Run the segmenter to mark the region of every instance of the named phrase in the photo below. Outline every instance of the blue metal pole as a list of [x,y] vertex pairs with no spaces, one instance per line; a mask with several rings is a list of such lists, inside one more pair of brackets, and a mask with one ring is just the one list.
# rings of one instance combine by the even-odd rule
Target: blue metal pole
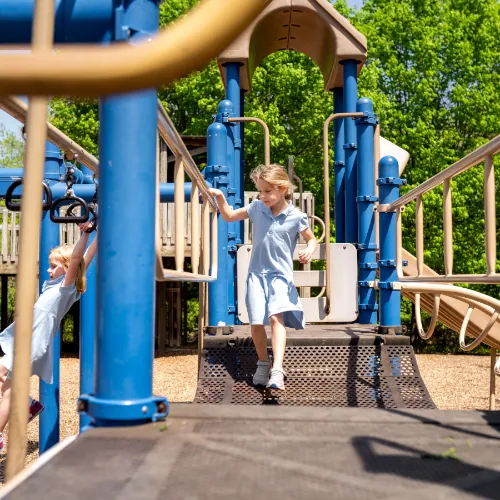
[[358,322],[362,324],[377,324],[377,313],[378,307],[375,289],[376,271],[377,267],[376,254],[377,247],[375,239],[375,214],[374,209],[377,199],[375,195],[374,170],[374,128],[376,124],[376,118],[373,112],[373,106],[370,99],[363,98],[358,100],[357,111],[364,113],[364,117],[356,120],[357,132],[358,156],[357,182],[358,186],[357,206],[358,218],[358,261],[359,271],[358,275],[359,311]]
[[[95,365],[94,367],[96,332],[96,296],[97,292],[96,271],[96,260],[95,258],[87,269],[86,276],[86,292],[81,296],[80,303],[80,338],[79,346],[80,368],[80,394],[92,394],[94,386]],[[84,414],[80,414],[79,425],[80,433],[91,423],[90,417]],[[82,165],[82,174],[89,176],[93,175],[91,170]],[[90,245],[95,238],[96,233],[94,231],[89,237],[88,244]]]
[[[229,178],[230,184],[228,187],[228,203],[235,209],[242,208],[242,203],[243,195],[240,190],[242,173],[241,164],[241,128],[240,123],[231,123],[228,133],[228,166],[230,167]],[[228,308],[230,324],[236,324],[237,320],[236,301],[236,275],[236,263],[237,245],[242,243],[241,222],[228,223]],[[226,66],[226,98],[233,104],[233,116],[239,117],[240,110],[241,106],[240,101],[240,63],[228,63]]]
[[[103,98],[100,104],[100,130],[99,147],[101,164],[111,167],[101,169],[99,188],[100,227],[98,240],[97,305],[97,337],[95,391],[93,395],[81,395],[79,402],[79,411],[87,413],[95,426],[125,426],[141,424],[166,417],[168,409],[167,399],[152,395],[154,344],[155,256],[155,200],[157,125],[157,94],[154,88],[142,91]],[[133,32],[139,38],[152,34],[158,27],[158,3],[154,0],[131,0],[124,3],[123,23],[116,23],[115,39],[123,39],[124,32]],[[135,30],[124,29],[133,25]]]
[[[345,143],[343,147],[345,151],[345,212],[346,216],[345,235],[345,242],[352,243],[356,243],[358,235],[357,207],[356,200],[357,193],[356,132],[354,120],[350,119],[345,119]],[[357,61],[353,60],[347,60],[342,62],[344,73],[344,108],[347,113],[356,112],[357,94]]]
[[[344,119],[336,119],[334,122],[334,183],[335,191],[334,206],[335,228],[335,239],[336,243],[341,243],[346,242],[345,229],[346,220],[345,175],[345,152],[343,147],[344,141]],[[334,113],[344,113],[344,101],[343,88],[336,88],[333,90],[334,102]]]
[[[55,0],[55,24],[54,43],[86,43],[103,41],[110,41],[112,37],[114,16],[120,13],[119,9],[115,9],[114,0]],[[31,44],[32,22],[35,0],[0,0],[0,44]]]
[[[402,333],[400,310],[401,291],[393,289],[393,284],[398,281],[396,265],[397,218],[395,212],[380,211],[379,216],[379,230],[380,250],[379,271],[380,333]],[[379,177],[376,182],[379,187],[379,205],[389,204],[398,199],[400,186],[405,184],[404,180],[399,178],[399,169],[397,160],[391,156],[386,156],[379,161]]]
[[[40,455],[59,442],[60,429],[59,406],[60,382],[60,330],[58,329],[54,339],[53,378],[52,384],[46,383],[41,378],[39,384],[40,402],[46,409],[40,414],[39,427],[39,444]],[[51,222],[49,212],[43,212],[42,217],[39,256],[39,286],[40,294],[44,281],[50,279],[47,271],[48,265],[48,257],[50,250],[60,244],[59,226]],[[46,145],[45,158],[44,177],[50,178],[57,174],[62,163],[62,159],[58,148],[48,141]]]
[[[75,195],[82,198],[86,201],[91,201],[95,192],[94,184],[75,184],[73,188]],[[174,201],[174,183],[161,183],[159,189],[161,203]],[[65,183],[59,182],[55,182],[50,185],[52,196],[54,200],[65,195],[67,187]],[[5,180],[0,177],[0,198],[4,197],[8,187],[16,180],[24,176],[22,171],[20,175],[11,179]],[[191,199],[191,183],[185,183],[184,186],[185,199],[188,203]],[[14,190],[14,195],[21,197],[22,195],[22,185]]]
[[[227,164],[227,127],[222,123],[223,115],[227,102],[223,100],[219,105],[216,121],[209,126],[207,132],[207,166],[205,170],[205,177],[214,187],[219,189],[227,196],[228,175],[229,171]],[[229,320],[228,309],[227,265],[228,229],[228,224],[219,214],[218,219],[218,276],[216,281],[208,283],[209,299],[209,325],[215,326],[220,322],[228,324]]]

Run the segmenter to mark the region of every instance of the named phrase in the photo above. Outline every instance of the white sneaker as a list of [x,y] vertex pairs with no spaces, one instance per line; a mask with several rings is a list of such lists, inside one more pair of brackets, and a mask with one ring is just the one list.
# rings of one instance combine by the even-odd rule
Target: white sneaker
[[264,387],[268,384],[269,378],[269,361],[263,361],[259,360],[257,363],[257,367],[256,371],[253,376],[253,384],[257,386],[264,386]]
[[267,388],[281,390],[285,390],[285,377],[286,375],[284,371],[279,369],[272,369],[271,371],[269,380],[267,384]]

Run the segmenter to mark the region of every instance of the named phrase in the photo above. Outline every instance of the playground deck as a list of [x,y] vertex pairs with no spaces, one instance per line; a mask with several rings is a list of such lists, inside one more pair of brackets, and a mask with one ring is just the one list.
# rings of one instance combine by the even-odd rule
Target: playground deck
[[27,498],[35,491],[44,498],[58,499],[118,498],[125,500],[168,498],[252,500],[269,496],[287,499],[423,499],[497,499],[500,488],[500,465],[497,452],[500,441],[500,413],[458,411],[340,408],[292,408],[280,406],[196,405],[173,404],[167,424],[160,423],[131,428],[103,428],[87,431],[38,469],[5,497],[14,500]]
[[236,327],[231,335],[206,335],[195,404],[173,404],[168,421],[130,428],[99,428],[85,432],[49,459],[35,464],[26,480],[2,489],[1,498],[24,499],[33,491],[52,499],[118,498],[122,500],[163,498],[248,499],[272,495],[288,499],[363,499],[430,498],[435,499],[498,498],[500,487],[500,463],[496,457],[500,441],[500,412],[439,411],[435,409],[422,380],[407,337],[378,335],[375,328],[356,325],[309,326],[305,331],[290,331],[285,361],[288,371],[288,389],[284,398],[265,397],[248,382],[256,357],[248,335],[248,327]]

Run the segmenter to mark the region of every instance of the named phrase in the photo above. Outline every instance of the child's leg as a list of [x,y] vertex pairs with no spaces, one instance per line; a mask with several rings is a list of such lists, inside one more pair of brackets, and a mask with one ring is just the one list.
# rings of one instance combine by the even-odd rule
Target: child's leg
[[286,344],[286,329],[284,325],[283,314],[281,313],[269,317],[272,333],[273,362],[273,369],[275,369],[283,371],[283,362]]
[[1,391],[2,393],[2,400],[0,404],[0,433],[3,433],[8,421],[10,408],[11,392],[11,379],[5,379],[5,381],[2,385]]
[[261,361],[268,361],[267,344],[267,336],[263,325],[251,325],[251,333],[254,344],[257,352],[258,358]]

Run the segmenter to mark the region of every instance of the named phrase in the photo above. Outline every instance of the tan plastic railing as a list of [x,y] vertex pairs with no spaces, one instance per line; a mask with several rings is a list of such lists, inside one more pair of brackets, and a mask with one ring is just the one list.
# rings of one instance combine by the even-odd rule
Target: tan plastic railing
[[[27,421],[29,394],[29,381],[31,374],[31,347],[34,307],[36,292],[38,256],[38,237],[40,229],[43,173],[47,132],[46,126],[48,98],[38,96],[31,98],[27,120],[27,139],[22,206],[23,216],[20,227],[20,240],[19,267],[16,291],[15,326],[14,356],[9,425],[9,453],[6,470],[7,480],[14,478],[24,467],[27,435]],[[37,0],[34,13],[33,32],[33,55],[42,57],[51,51],[54,29],[54,0]]]
[[[175,155],[174,190],[175,242],[175,269],[164,268],[161,251],[159,205],[159,185],[157,181],[157,203],[156,270],[156,280],[161,281],[182,281],[201,282],[214,281],[217,277],[217,206],[213,197],[208,190],[208,186],[161,103],[158,100],[158,128],[160,136]],[[185,250],[184,243],[185,221],[184,177],[186,173],[192,181],[191,204],[191,272],[185,270]],[[200,193],[204,199],[200,208]]]
[[[495,184],[493,162],[493,156],[500,151],[500,135],[441,172],[429,179],[419,186],[410,191],[388,206],[388,210],[397,212],[400,219],[400,209],[412,201],[416,200],[416,253],[418,272],[416,276],[403,276],[401,260],[398,260],[398,273],[401,281],[415,281],[449,283],[500,283],[500,276],[496,272],[496,224],[495,201]],[[484,197],[485,219],[485,250],[487,259],[487,274],[453,274],[452,206],[452,197],[450,183],[452,178],[475,166],[484,161]],[[429,276],[423,276],[424,264],[424,243],[423,204],[422,195],[443,184],[443,218],[444,240],[444,257],[445,275]]]
[[0,54],[0,94],[37,95],[100,96],[165,85],[205,66],[231,43],[259,14],[272,0],[204,0],[190,12],[160,32],[157,36],[137,45],[115,44],[105,47],[101,45],[68,45],[58,46],[56,51],[48,51],[44,54],[28,53],[14,53]]
[[[484,341],[490,345],[491,362],[490,379],[490,409],[495,409],[495,385],[494,374],[500,375],[500,359],[496,362],[497,337],[488,337],[493,327],[497,324],[500,314],[500,301],[493,299],[489,296],[472,290],[447,284],[448,283],[475,283],[500,284],[500,275],[496,273],[496,258],[497,254],[496,235],[495,183],[493,158],[500,150],[500,135],[407,193],[385,208],[397,212],[397,270],[400,283],[395,285],[402,290],[415,294],[415,306],[417,328],[422,339],[431,339],[439,316],[442,295],[458,299],[468,306],[460,327],[459,338],[460,349],[470,351]],[[484,161],[484,185],[485,249],[487,269],[487,274],[453,274],[452,203],[451,179],[477,165]],[[425,273],[424,258],[424,224],[423,195],[443,184],[443,214],[444,260],[445,275],[429,275]],[[404,276],[402,266],[402,227],[401,214],[406,204],[416,201],[416,250],[417,274],[412,276]],[[470,319],[475,309],[481,311],[490,318],[481,331],[471,343],[467,344],[465,339]],[[421,308],[421,293],[433,295],[432,318],[426,332],[422,327]]]

